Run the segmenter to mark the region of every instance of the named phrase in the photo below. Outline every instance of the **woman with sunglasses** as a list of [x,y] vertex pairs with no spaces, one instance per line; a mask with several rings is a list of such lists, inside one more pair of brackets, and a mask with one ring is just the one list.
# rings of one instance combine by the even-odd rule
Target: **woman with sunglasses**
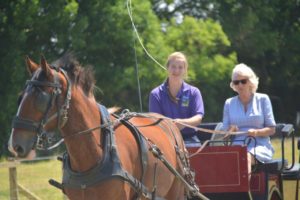
[[198,126],[201,122],[202,118],[204,114],[204,107],[202,97],[199,89],[185,82],[184,80],[187,76],[188,64],[186,57],[183,53],[179,52],[175,52],[170,54],[167,60],[167,64],[166,64],[168,76],[165,82],[160,85],[152,90],[149,96],[149,111],[161,114],[167,117],[174,119],[177,123],[178,128],[180,129],[184,140],[187,146],[200,146],[200,141],[198,138],[194,129],[185,127],[184,124],[194,126]]
[[255,164],[255,159],[261,162],[265,162],[271,160],[274,152],[274,150],[271,144],[269,136],[274,134],[276,125],[273,114],[272,106],[268,95],[256,92],[258,87],[259,80],[258,78],[251,68],[244,64],[237,64],[232,71],[232,79],[230,86],[238,95],[226,100],[223,113],[223,130],[232,130],[236,131],[247,132],[246,134],[236,135],[233,140],[233,145],[240,145],[247,144],[248,156],[248,168],[251,172],[251,164]]

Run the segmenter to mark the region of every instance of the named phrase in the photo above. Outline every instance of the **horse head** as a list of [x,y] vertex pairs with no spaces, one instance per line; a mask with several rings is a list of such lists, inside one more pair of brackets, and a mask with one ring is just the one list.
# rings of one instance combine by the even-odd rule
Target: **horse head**
[[[62,69],[56,68],[48,64],[45,58],[42,56],[39,64],[37,64],[28,57],[26,59],[27,69],[32,78],[27,81],[25,86],[19,98],[19,103],[17,112],[12,123],[12,129],[9,141],[9,149],[15,156],[22,157],[26,157],[32,149],[35,149],[43,139],[48,131],[52,131],[56,128],[60,128],[67,122],[60,116],[66,117],[66,109],[68,108],[70,97],[67,98],[68,88],[69,83],[65,73],[63,73]],[[67,101],[63,99],[68,99]]]

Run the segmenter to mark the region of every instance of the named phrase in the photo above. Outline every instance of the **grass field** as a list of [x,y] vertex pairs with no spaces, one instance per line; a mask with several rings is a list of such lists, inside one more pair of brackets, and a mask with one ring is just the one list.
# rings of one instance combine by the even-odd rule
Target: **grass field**
[[[25,187],[41,199],[44,200],[61,200],[65,199],[61,191],[53,187],[48,184],[48,179],[52,178],[60,182],[62,173],[61,166],[61,162],[54,160],[47,160],[49,161],[29,162],[23,163],[17,166],[17,179],[20,184]],[[0,199],[3,200],[9,199],[9,185],[8,168],[1,167],[4,162],[0,162],[0,195]],[[284,181],[284,200],[290,200],[295,199],[295,182],[291,181]],[[281,142],[277,139],[273,139],[272,143],[276,151],[274,158],[280,158],[281,156],[280,148]],[[286,153],[286,157],[291,163],[291,141],[287,141],[285,149]],[[18,195],[20,200],[27,199],[20,195]],[[298,163],[298,152],[296,152],[296,160]]]
[[[60,200],[64,199],[63,194],[57,189],[53,187],[48,184],[48,180],[51,178],[60,181],[62,172],[61,167],[61,163],[56,160],[47,160],[49,161],[44,161],[23,163],[17,166],[17,177],[18,183],[25,187],[41,199],[44,200]],[[0,168],[0,199],[3,200],[9,199],[9,183],[8,168]],[[21,195],[18,196],[20,200],[27,199]]]

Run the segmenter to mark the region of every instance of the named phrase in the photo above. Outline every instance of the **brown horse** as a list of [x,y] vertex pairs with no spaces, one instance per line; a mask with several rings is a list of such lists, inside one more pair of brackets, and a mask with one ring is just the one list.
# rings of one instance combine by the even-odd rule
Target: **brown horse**
[[[172,121],[164,119],[159,119],[159,115],[149,114],[139,114],[127,112],[119,116],[107,115],[107,110],[102,106],[100,110],[93,93],[94,82],[93,73],[89,68],[83,68],[72,55],[67,55],[50,65],[43,56],[39,65],[26,57],[27,68],[31,75],[31,80],[27,81],[25,88],[21,97],[18,110],[15,118],[9,144],[11,152],[20,157],[26,157],[31,150],[50,132],[59,130],[67,148],[67,153],[64,157],[64,171],[62,189],[70,199],[84,199],[88,200],[99,199],[111,200],[136,199],[159,199],[180,200],[185,199],[187,193],[185,185],[169,168],[175,169],[178,174],[184,176],[185,170],[189,169],[183,141],[180,132]],[[159,159],[164,158],[166,165]]]

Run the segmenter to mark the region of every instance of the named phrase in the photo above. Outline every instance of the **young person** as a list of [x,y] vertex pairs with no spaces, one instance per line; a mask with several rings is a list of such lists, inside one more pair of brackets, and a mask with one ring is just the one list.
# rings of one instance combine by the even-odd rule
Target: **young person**
[[175,120],[178,127],[181,131],[184,140],[187,145],[199,145],[200,141],[198,138],[194,129],[183,126],[181,123],[193,126],[198,126],[201,122],[204,115],[204,107],[202,98],[201,93],[199,89],[185,82],[185,78],[187,77],[188,63],[186,57],[183,53],[179,52],[174,52],[168,56],[166,65],[168,74],[166,81],[157,87],[152,90],[149,97],[149,111],[152,112],[158,113]]

